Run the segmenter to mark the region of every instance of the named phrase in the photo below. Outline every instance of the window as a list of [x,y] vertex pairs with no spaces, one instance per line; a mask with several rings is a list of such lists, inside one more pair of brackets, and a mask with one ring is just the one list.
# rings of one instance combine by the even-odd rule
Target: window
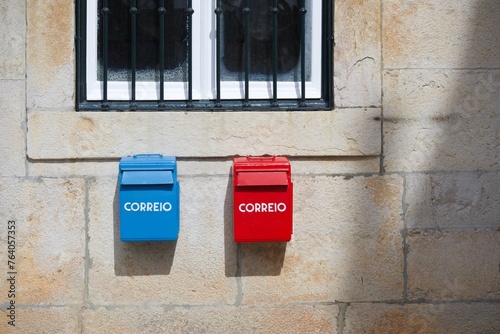
[[78,0],[77,8],[77,110],[176,110],[197,109],[220,110],[307,110],[330,109],[332,100],[331,1],[310,0]]

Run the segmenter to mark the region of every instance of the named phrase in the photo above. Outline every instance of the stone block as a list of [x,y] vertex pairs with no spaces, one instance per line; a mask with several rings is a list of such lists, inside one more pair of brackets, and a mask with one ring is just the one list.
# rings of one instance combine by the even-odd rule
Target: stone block
[[499,145],[500,139],[500,93],[500,70],[397,70],[384,73],[384,159],[386,171],[468,170],[497,170],[500,165]]
[[473,300],[482,299],[500,299],[500,272],[498,266],[500,262],[500,231],[411,231],[408,237],[409,252],[407,257],[408,269],[408,297],[412,300],[436,300],[469,299]]
[[500,333],[500,305],[496,303],[451,303],[449,304],[410,304],[406,305],[394,304],[351,304],[346,311],[344,333],[348,334],[369,333],[390,333],[427,334],[450,333]]
[[164,308],[155,306],[140,308],[131,307],[106,309],[102,307],[95,309],[86,309],[83,314],[83,325],[85,334],[109,332],[110,333],[182,333],[308,333],[336,333],[336,319],[337,309],[336,305],[324,306],[282,306],[258,308],[240,307],[202,307],[190,308],[178,307],[172,308],[168,307]]
[[500,229],[500,172],[456,172],[454,173],[414,174],[407,175],[405,200],[408,206],[405,216],[407,228],[435,228],[439,229],[458,228],[485,228]]
[[2,32],[0,35],[0,64],[0,79],[24,79],[25,51],[25,34],[26,30],[25,9],[26,5],[24,1],[3,1],[0,5],[0,22],[2,22]]
[[380,109],[346,109],[316,112],[214,112],[165,113],[149,112],[114,113],[76,112],[33,112],[28,117],[28,156],[33,159],[102,158],[115,158],[140,152],[152,152],[183,157],[225,157],[237,155],[258,155],[321,156],[375,156],[380,154],[381,147],[380,132]]
[[137,305],[145,302],[155,304],[199,305],[234,304],[237,294],[236,278],[225,275],[228,268],[236,268],[235,259],[236,245],[228,241],[228,224],[229,196],[228,192],[229,182],[227,177],[191,177],[180,179],[181,199],[180,238],[175,242],[153,243],[124,243],[119,238],[119,197],[116,178],[101,178],[91,185],[89,200],[90,204],[89,243],[90,260],[92,264],[89,275],[89,298],[92,303],[98,305]]
[[25,85],[24,80],[0,80],[0,114],[2,118],[0,125],[1,140],[0,141],[0,155],[2,158],[0,173],[1,176],[24,176],[26,173],[26,146],[25,133],[26,129],[25,122]]
[[27,65],[26,69],[27,75],[27,109],[62,110],[74,110],[75,102],[74,98],[75,82],[75,52],[74,47],[75,25],[75,10],[73,1],[57,0],[48,2],[41,0],[27,0]]
[[393,175],[381,177],[356,177],[352,178],[319,176],[313,177],[296,177],[294,181],[294,232],[292,241],[287,244],[241,244],[239,251],[242,281],[242,303],[250,305],[284,303],[383,300],[400,300],[403,294],[403,264],[402,235],[403,223],[401,219],[403,186],[401,177]]
[[[315,175],[356,174],[377,173],[380,168],[380,157],[356,157],[352,158],[346,157],[334,157],[330,158],[324,157],[298,158],[289,158],[292,166],[292,178],[298,175]],[[53,161],[49,162],[41,161],[30,161],[28,164],[28,175],[33,176],[56,177],[69,177],[100,176],[116,177],[118,173],[119,158],[109,161],[75,161],[69,162]],[[179,177],[194,176],[226,176],[230,175],[232,168],[232,157],[225,158],[203,159],[177,158],[178,172]]]
[[38,177],[36,176],[53,177],[100,177],[105,176],[109,177],[111,176],[116,177],[118,174],[119,159],[114,159],[114,161],[45,161],[29,161],[27,168],[29,176]]
[[7,315],[5,310],[0,310],[0,316],[2,320],[0,324],[0,332],[6,334],[16,334],[20,333],[27,334],[42,334],[65,333],[79,333],[79,323],[78,316],[79,310],[67,307],[51,307],[49,308],[22,308],[16,310],[16,319],[14,327],[7,324]]
[[[0,202],[3,208],[1,213],[3,222],[0,229],[0,258],[7,260],[7,220],[15,220],[15,266],[11,270],[17,272],[16,281],[16,303],[27,305],[59,305],[81,303],[83,298],[84,282],[85,228],[85,182],[80,179],[34,179],[0,178]],[[7,291],[8,280],[2,279],[0,283],[0,291]]]
[[342,0],[335,2],[335,9],[334,85],[335,107],[365,107],[381,105],[381,35],[380,30],[381,4],[379,0],[357,1]]
[[353,174],[359,174],[378,173],[380,169],[380,156],[375,156],[373,157],[355,157],[351,158],[347,157],[331,157],[299,158],[289,157],[292,168],[292,178],[297,175],[318,175]]
[[465,0],[450,1],[431,0],[420,1],[416,0],[403,1],[395,0],[384,0],[383,21],[383,56],[385,68],[500,68],[500,34],[496,33],[500,22],[500,1]]

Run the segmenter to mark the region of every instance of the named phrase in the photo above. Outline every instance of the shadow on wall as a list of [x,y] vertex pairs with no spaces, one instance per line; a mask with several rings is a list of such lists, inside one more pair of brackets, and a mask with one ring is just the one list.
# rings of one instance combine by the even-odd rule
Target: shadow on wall
[[[137,276],[160,275],[169,275],[173,264],[177,242],[122,242],[120,238],[119,213],[119,189],[117,184],[114,197],[113,206],[113,230],[114,236],[113,240],[114,246],[114,267],[116,276]],[[152,257],[156,261],[151,261]]]
[[[496,0],[485,0],[436,5],[435,14],[443,16],[440,26],[423,26],[414,28],[415,33],[408,38],[407,43],[411,43],[411,39],[420,40],[417,44],[425,50],[416,54],[414,58],[399,60],[400,64],[409,63],[408,67],[419,68],[415,70],[390,71],[386,75],[386,88],[384,103],[386,129],[385,133],[389,146],[388,158],[386,164],[389,170],[491,170],[499,167],[498,134],[500,130],[498,106],[500,105],[500,67],[499,46],[500,2]],[[419,34],[431,35],[429,40],[422,39]],[[430,32],[431,28],[442,32]],[[438,43],[446,41],[445,46]],[[449,24],[452,28],[443,26]]]
[[[438,5],[439,13],[443,18],[441,25],[451,24],[452,28],[441,29],[455,38],[442,47],[435,41],[427,41],[436,47],[435,54],[420,54],[410,61],[415,68],[423,68],[422,64],[432,63],[428,69],[395,71],[386,74],[386,86],[395,92],[385,91],[385,139],[388,144],[386,166],[387,170],[403,170],[436,171],[434,174],[409,176],[411,202],[409,228],[500,228],[500,209],[497,197],[496,206],[490,207],[495,201],[490,198],[500,187],[500,181],[497,172],[500,166],[500,32],[500,2],[496,0],[484,0]],[[426,27],[417,27],[415,31],[421,32]],[[446,36],[441,35],[439,39],[444,40]]]
[[[442,20],[432,25],[421,22],[422,26],[413,26],[410,34],[402,28],[398,33],[410,35],[401,37],[402,49],[414,40],[421,50],[410,56],[406,54],[392,66],[406,68],[384,71],[384,139],[385,167],[387,171],[418,171],[407,175],[405,204],[408,208],[405,213],[407,234],[407,300],[427,300],[436,301],[498,298],[498,265],[499,261],[498,244],[494,245],[500,225],[500,179],[498,171],[500,166],[500,32],[500,2],[496,0],[474,1],[432,2],[433,16],[442,16]],[[384,8],[394,10],[392,19],[401,23],[401,12],[415,19],[425,15],[424,4],[415,14],[415,4],[402,4]],[[440,327],[437,323],[428,323],[426,319],[422,326]],[[438,314],[448,308],[443,303],[442,308],[433,308]]]
[[[384,33],[395,33],[383,37],[385,54],[383,99],[384,121],[384,167],[387,172],[381,180],[383,187],[374,187],[380,201],[387,200],[388,180],[403,171],[405,180],[402,217],[406,220],[402,232],[405,248],[404,267],[399,271],[402,295],[386,293],[382,282],[393,275],[396,266],[388,267],[377,252],[370,252],[374,237],[368,237],[372,224],[355,232],[358,242],[349,248],[349,252],[335,254],[336,258],[345,258],[351,265],[351,280],[345,280],[338,293],[347,297],[338,301],[402,301],[410,304],[351,304],[347,309],[344,333],[398,333],[405,330],[412,333],[459,332],[471,327],[475,332],[496,333],[500,327],[499,316],[481,316],[490,306],[475,301],[499,300],[500,292],[498,283],[500,256],[498,245],[500,222],[500,77],[500,0],[483,0],[446,2],[430,0],[421,2],[384,1]],[[387,270],[382,280],[373,279],[377,269],[363,271],[371,264],[355,261],[369,256]],[[360,208],[346,219],[356,225],[356,215],[367,207],[358,188],[358,196],[352,199]],[[381,221],[382,210],[365,213]],[[476,311],[465,311],[465,302]],[[367,294],[360,293],[360,279]]]

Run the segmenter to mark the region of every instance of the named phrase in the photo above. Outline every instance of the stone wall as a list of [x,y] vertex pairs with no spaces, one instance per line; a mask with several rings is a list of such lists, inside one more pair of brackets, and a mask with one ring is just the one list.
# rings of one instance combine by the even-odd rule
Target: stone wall
[[[74,111],[75,66],[73,1],[10,0],[0,3],[0,139],[0,333],[350,333],[500,333],[500,2],[496,0],[355,0],[335,1],[334,110],[329,112],[231,113],[95,113]],[[118,237],[117,170],[120,156],[150,152],[177,155],[181,190],[181,233],[176,243],[122,243]],[[288,244],[235,244],[232,239],[231,157],[249,154],[289,155],[292,165],[294,188],[294,236]],[[8,221],[16,221],[16,327],[7,324],[9,314]]]

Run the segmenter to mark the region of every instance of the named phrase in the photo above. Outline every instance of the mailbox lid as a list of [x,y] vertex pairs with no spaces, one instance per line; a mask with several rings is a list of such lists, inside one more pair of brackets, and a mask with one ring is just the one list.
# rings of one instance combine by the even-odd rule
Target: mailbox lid
[[133,156],[123,157],[120,161],[119,167],[121,171],[151,171],[168,170],[174,172],[174,177],[176,173],[176,158],[173,156],[164,156],[160,154],[139,154]]
[[236,179],[236,186],[240,187],[243,186],[287,186],[289,183],[287,172],[283,171],[264,171],[266,172],[259,171],[255,172],[241,171],[237,172]]
[[233,163],[234,185],[239,187],[244,186],[288,186],[291,182],[291,165],[286,157],[265,156],[263,157],[247,157],[234,158]]
[[119,167],[120,173],[120,185],[171,185],[177,182],[176,158],[172,156],[164,156],[160,154],[140,154],[135,156],[123,157],[120,161]]
[[149,170],[145,171],[139,170],[129,171],[123,171],[123,174],[121,182],[122,185],[149,185],[153,184],[158,185],[170,185],[174,183],[173,171],[167,170],[159,170],[151,171]]

